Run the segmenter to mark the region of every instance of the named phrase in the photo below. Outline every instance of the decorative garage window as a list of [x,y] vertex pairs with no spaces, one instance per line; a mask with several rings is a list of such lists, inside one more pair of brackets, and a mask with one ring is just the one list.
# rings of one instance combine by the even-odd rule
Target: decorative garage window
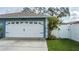
[[21,20],[20,24],[24,23],[22,22]]
[[42,24],[40,21],[39,24]]
[[19,24],[19,22],[16,22],[16,24]]
[[39,22],[39,24],[43,25],[43,22]]
[[34,22],[34,24],[37,24],[37,22]]
[[24,22],[27,24],[28,24],[28,21]]
[[33,24],[32,20],[31,22],[28,23]]
[[11,24],[14,24],[16,22],[11,22]]
[[7,22],[7,24],[10,24],[10,22]]

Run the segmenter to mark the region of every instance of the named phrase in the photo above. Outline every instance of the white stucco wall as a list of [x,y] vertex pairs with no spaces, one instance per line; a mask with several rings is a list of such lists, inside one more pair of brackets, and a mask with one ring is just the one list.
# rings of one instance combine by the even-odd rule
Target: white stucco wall
[[57,29],[52,31],[52,35],[54,35],[59,38],[69,38],[69,25],[63,25],[59,26],[60,30]]
[[79,41],[79,24],[73,24],[69,27],[71,28],[70,35],[71,37],[70,38],[74,40]]
[[54,30],[52,31],[52,35],[54,35],[58,38],[69,38],[76,41],[79,41],[79,24],[71,24],[73,25],[68,24],[67,25],[63,25],[59,26],[60,28],[60,30]]

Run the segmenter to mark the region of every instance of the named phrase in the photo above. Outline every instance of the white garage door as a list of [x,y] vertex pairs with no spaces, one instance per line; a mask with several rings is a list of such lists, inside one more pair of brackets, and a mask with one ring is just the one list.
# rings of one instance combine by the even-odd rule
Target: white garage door
[[42,21],[29,21],[25,20],[27,21],[7,21],[6,24],[6,32],[5,36],[8,37],[43,37],[44,35],[44,22]]

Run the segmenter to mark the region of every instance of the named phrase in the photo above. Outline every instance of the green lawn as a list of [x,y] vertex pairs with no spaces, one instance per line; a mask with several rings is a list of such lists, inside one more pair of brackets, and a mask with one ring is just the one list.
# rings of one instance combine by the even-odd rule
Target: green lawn
[[58,40],[47,40],[48,50],[51,51],[79,51],[79,42],[73,41],[74,40],[64,39],[60,39]]

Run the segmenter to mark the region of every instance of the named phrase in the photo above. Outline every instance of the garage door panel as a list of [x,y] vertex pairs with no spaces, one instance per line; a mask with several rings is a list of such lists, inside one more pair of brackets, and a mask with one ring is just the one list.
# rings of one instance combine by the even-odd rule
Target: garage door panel
[[22,30],[21,28],[20,30],[20,26],[9,25],[11,26],[6,26],[6,32],[15,33],[13,32],[19,33],[20,32],[21,34]]
[[[7,24],[9,21],[6,22],[7,26],[6,24],[6,37],[43,37],[44,35],[44,25],[43,27],[44,22],[42,21],[37,21],[37,24],[32,23],[34,24],[27,23],[29,24],[26,24],[25,21],[21,24],[20,23],[18,24],[14,23],[16,24]],[[11,20],[10,22],[12,22]],[[18,22],[20,22],[19,20]],[[30,21],[29,20],[29,22],[30,22]],[[32,22],[32,21],[31,20],[31,22]],[[33,20],[33,22],[34,22],[34,21]],[[41,23],[38,23],[39,22]]]

